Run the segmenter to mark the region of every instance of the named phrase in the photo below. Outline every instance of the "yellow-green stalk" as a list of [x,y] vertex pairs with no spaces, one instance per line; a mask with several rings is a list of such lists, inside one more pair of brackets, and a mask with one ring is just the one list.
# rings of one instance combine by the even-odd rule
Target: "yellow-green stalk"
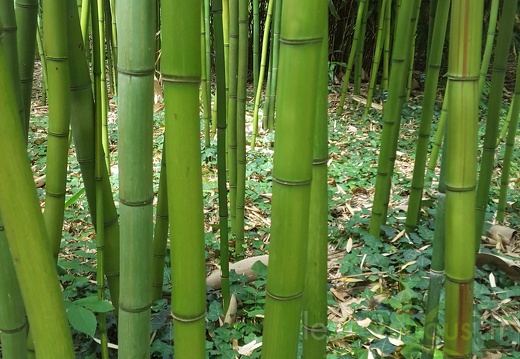
[[178,0],[162,1],[161,7],[162,23],[162,70],[165,98],[165,106],[168,194],[171,235],[172,301],[171,305],[174,327],[174,357],[179,358],[206,359],[205,315],[206,301],[204,242],[204,226],[200,145],[199,92],[201,77],[200,33],[201,3]]
[[444,332],[444,358],[471,358],[473,313],[473,285],[475,265],[475,204],[477,165],[477,139],[479,94],[478,83],[480,63],[483,5],[483,0],[452,0],[449,57],[448,66],[449,88],[448,92],[450,105],[447,124],[446,141],[447,158],[446,163],[446,211],[445,246],[446,302]]
[[263,337],[262,358],[296,358],[297,353],[303,295],[305,266],[307,258],[307,242],[309,230],[309,206],[312,175],[313,142],[317,97],[319,84],[318,79],[322,62],[320,58],[325,22],[315,20],[326,18],[327,7],[324,2],[317,0],[298,1],[294,0],[285,0],[282,9],[282,24],[280,42],[280,75],[277,92],[278,113],[275,140],[273,179],[272,217],[270,255],[267,279],[265,314]]

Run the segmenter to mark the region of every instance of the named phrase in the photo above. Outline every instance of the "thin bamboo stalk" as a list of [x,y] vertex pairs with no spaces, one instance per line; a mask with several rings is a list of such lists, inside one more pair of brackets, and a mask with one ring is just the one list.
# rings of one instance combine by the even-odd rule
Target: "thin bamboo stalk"
[[246,0],[239,0],[239,35],[238,58],[238,72],[237,95],[237,182],[236,205],[236,244],[235,249],[237,257],[243,255],[244,233],[245,188],[246,170],[246,132],[245,125],[247,92],[248,58],[248,29],[249,25],[248,14],[248,4]]
[[346,72],[343,78],[343,83],[342,87],[340,100],[337,111],[337,115],[341,115],[343,111],[343,108],[348,87],[350,76],[354,62],[357,50],[359,39],[361,33],[362,21],[364,10],[367,5],[365,0],[360,0],[358,5],[358,9],[353,39],[351,48],[347,64]]
[[370,3],[367,3],[364,7],[361,24],[361,30],[359,36],[359,42],[356,48],[356,53],[354,63],[354,87],[353,92],[356,96],[360,94],[361,80],[363,72],[363,58],[365,41],[367,22],[368,14],[368,10]]
[[432,51],[428,59],[428,65],[426,77],[425,89],[423,97],[421,118],[416,151],[412,183],[406,222],[406,227],[407,231],[415,231],[418,223],[424,184],[425,168],[432,122],[437,91],[438,79],[442,58],[451,1],[452,0],[437,0],[436,23],[433,30],[431,47]]
[[394,43],[394,48],[392,54],[392,67],[390,77],[388,99],[383,112],[383,128],[376,181],[376,189],[370,224],[370,234],[379,238],[381,226],[386,222],[386,215],[390,193],[391,182],[392,178],[399,133],[400,121],[405,94],[406,79],[408,72],[408,61],[410,61],[410,50],[413,34],[411,21],[418,5],[418,1],[414,0],[406,0],[406,6],[401,6],[396,32],[396,37],[403,40]]
[[214,0],[212,6],[215,42],[216,91],[216,99],[214,108],[217,112],[215,117],[217,124],[217,165],[218,177],[219,211],[220,245],[221,272],[222,294],[224,304],[223,307],[227,308],[230,299],[229,278],[229,258],[228,237],[229,233],[228,222],[227,192],[226,179],[226,156],[225,152],[226,148],[226,105],[225,76],[226,78],[225,65],[223,32],[222,20],[222,4],[221,0]]
[[[74,0],[69,0],[68,5],[70,7],[67,26],[68,38],[70,87],[71,109],[71,128],[75,144],[76,155],[81,171],[89,208],[94,226],[98,229],[97,214],[96,210],[97,206],[95,189],[97,181],[95,181],[95,114],[91,82],[83,44],[79,18],[75,11]],[[117,314],[119,299],[119,231],[118,214],[113,199],[112,189],[108,177],[106,168],[100,177],[103,185],[103,204],[104,220],[101,224],[104,228],[104,249],[105,253],[104,266],[110,292],[111,300]]]
[[254,148],[256,145],[256,140],[258,132],[258,116],[263,80],[265,75],[265,71],[267,56],[269,33],[271,22],[274,0],[269,0],[267,13],[266,18],[264,25],[264,31],[262,45],[261,59],[259,75],[258,81],[255,90],[256,91],[254,104],[253,117],[253,124],[251,142],[251,148]]
[[484,224],[492,175],[493,171],[496,146],[496,139],[498,135],[498,129],[505,77],[514,24],[518,1],[514,0],[504,0],[499,27],[492,69],[492,75],[491,86],[488,104],[488,110],[482,156],[477,189],[476,211],[477,210],[475,241],[478,249],[480,245],[482,232]]
[[24,128],[28,129],[29,124],[33,78],[35,53],[36,43],[36,35],[38,8],[38,0],[15,0],[15,10],[16,22],[18,29],[17,37],[18,43],[18,56],[21,88],[23,101],[25,119],[24,120]]
[[283,0],[275,0],[273,35],[273,38],[271,43],[272,59],[269,64],[272,74],[271,73],[270,89],[269,96],[270,96],[268,113],[267,114],[267,127],[270,131],[274,131],[275,121],[276,99],[276,93],[278,77],[279,50],[280,46],[281,11]]
[[503,160],[500,191],[497,209],[497,221],[503,223],[505,218],[505,210],[507,199],[507,195],[509,187],[509,178],[517,129],[518,119],[520,112],[520,59],[519,57],[516,72],[515,93],[511,106],[511,119],[509,123],[509,128],[506,143],[506,147]]

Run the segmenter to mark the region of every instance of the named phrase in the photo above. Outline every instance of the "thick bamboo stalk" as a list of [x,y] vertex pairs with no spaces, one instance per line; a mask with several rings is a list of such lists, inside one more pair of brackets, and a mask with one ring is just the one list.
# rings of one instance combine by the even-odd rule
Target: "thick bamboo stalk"
[[149,358],[150,306],[152,301],[151,288],[151,278],[153,231],[153,217],[152,204],[154,196],[153,189],[152,165],[153,133],[153,88],[155,53],[155,2],[143,0],[131,2],[116,8],[119,39],[118,78],[119,90],[119,193],[121,232],[121,288],[119,304],[119,357],[124,358]]
[[276,148],[274,156],[271,243],[267,282],[262,358],[296,358],[297,352],[304,281],[304,277],[307,249],[310,191],[312,175],[313,133],[316,111],[316,101],[318,90],[318,77],[321,62],[320,55],[323,38],[325,22],[315,20],[325,18],[327,11],[326,2],[310,0],[306,1],[285,0],[282,9],[282,20],[280,52],[280,77],[278,85],[278,106],[277,129],[275,135]]
[[[200,145],[199,90],[201,77],[200,46],[196,46],[200,40],[201,2],[163,1],[161,13],[164,17],[162,23],[162,69],[165,97],[166,143],[168,166],[168,195],[171,230],[172,298],[172,314],[174,322],[174,357],[179,358],[206,359],[205,317],[206,301],[204,239],[204,226]],[[184,53],[181,58],[177,53]]]
[[496,148],[496,139],[498,135],[498,129],[503,92],[504,83],[515,18],[518,0],[504,0],[498,32],[497,41],[492,69],[492,77],[488,105],[488,111],[486,124],[486,128],[477,189],[477,199],[476,206],[477,212],[475,240],[478,250],[481,240],[481,236],[485,219],[489,192],[494,165],[495,152]]
[[[324,26],[322,30],[324,31],[320,57],[320,64],[318,76],[319,85],[315,118],[312,181],[310,198],[309,227],[309,241],[307,251],[307,269],[305,273],[305,278],[302,314],[303,338],[303,358],[325,358],[326,354],[327,334],[327,280],[328,228],[327,170],[328,152],[328,76],[327,72],[328,56],[328,26]],[[315,20],[327,24],[327,18],[320,18]]]
[[473,284],[475,265],[475,197],[477,166],[477,137],[479,101],[478,80],[480,60],[483,7],[483,1],[467,0],[452,0],[448,72],[449,80],[449,98],[450,106],[447,123],[446,142],[447,155],[446,166],[446,241],[445,246],[446,302],[444,332],[444,354],[446,358],[471,358],[473,311]]
[[49,117],[47,151],[46,186],[45,206],[44,217],[48,236],[53,254],[57,258],[61,243],[67,174],[67,169],[69,142],[70,108],[70,87],[67,40],[66,9],[59,0],[50,0],[43,3],[44,46],[47,63],[47,70],[49,93]]
[[[0,135],[0,152],[8,155],[0,156],[0,181],[2,185],[0,192],[0,212],[4,221],[6,233],[23,299],[31,326],[38,358],[48,359],[61,358],[74,358],[74,350],[57,277],[55,262],[52,255],[33,180],[27,157],[25,141],[12,86],[5,86],[0,101],[0,109],[4,117],[3,126]],[[7,66],[2,24],[0,22],[0,83],[7,84],[12,83],[11,73]],[[27,226],[28,221],[32,224]]]

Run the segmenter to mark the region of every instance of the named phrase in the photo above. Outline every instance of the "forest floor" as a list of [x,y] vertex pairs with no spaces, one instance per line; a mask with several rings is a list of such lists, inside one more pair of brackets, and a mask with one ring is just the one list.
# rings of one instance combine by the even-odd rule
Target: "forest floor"
[[[425,188],[419,228],[416,233],[406,234],[404,228],[421,107],[421,94],[414,95],[404,109],[387,221],[382,239],[369,236],[368,231],[376,174],[382,120],[381,111],[374,107],[367,118],[362,118],[363,104],[349,97],[342,117],[335,114],[338,98],[337,89],[333,89],[330,96],[329,137],[329,190],[328,337],[328,358],[420,358],[424,319],[424,302],[429,283],[428,274],[431,257],[435,217],[436,178]],[[484,263],[476,269],[473,348],[477,358],[520,357],[519,280],[520,241],[515,236],[497,241],[483,236],[481,251],[505,256],[517,262],[508,273],[492,263]],[[266,267],[260,263],[253,266],[257,279],[249,283],[244,276],[232,274],[232,289],[239,303],[236,320],[232,327],[221,325],[222,309],[219,290],[208,289],[207,334],[207,351],[210,358],[258,358],[261,349]],[[69,163],[63,249],[58,263],[65,299],[72,302],[95,294],[95,238],[82,185],[79,167],[72,148],[69,154]],[[247,149],[246,200],[246,258],[269,253],[272,150],[273,133],[262,133],[256,147]],[[216,142],[212,139],[210,148],[201,147],[202,154],[206,253],[208,274],[219,267],[218,199],[216,169]],[[169,307],[170,269],[165,268],[164,299],[154,303],[151,339],[153,358],[172,358],[172,320]],[[40,179],[38,190],[43,201],[45,189],[45,154],[47,107],[38,103],[42,93],[36,91],[34,101],[29,143],[34,176]],[[520,149],[516,149],[512,169],[506,221],[513,230],[520,226],[518,188],[520,180]],[[111,99],[109,121],[114,197],[117,206],[117,113],[115,99]],[[164,129],[164,112],[159,110],[154,116],[154,190],[157,191]],[[92,337],[73,324],[74,339],[78,358],[96,358],[99,347]],[[493,222],[497,204],[500,164],[497,164],[488,209],[488,228]],[[442,324],[444,320],[444,291],[440,299],[438,349],[434,357],[442,358]],[[109,315],[110,342],[117,343],[114,317]],[[432,134],[435,130],[439,112],[437,107]],[[252,117],[252,106],[248,104],[248,122]],[[500,162],[504,147],[502,143],[498,150]]]

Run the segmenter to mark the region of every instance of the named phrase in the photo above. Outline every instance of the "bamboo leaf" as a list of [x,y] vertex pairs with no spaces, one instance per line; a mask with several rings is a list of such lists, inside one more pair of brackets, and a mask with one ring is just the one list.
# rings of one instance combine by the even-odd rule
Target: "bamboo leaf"
[[94,336],[97,322],[94,314],[90,311],[79,305],[72,304],[67,311],[67,315],[69,322],[73,328],[80,332],[84,333],[92,337]]

